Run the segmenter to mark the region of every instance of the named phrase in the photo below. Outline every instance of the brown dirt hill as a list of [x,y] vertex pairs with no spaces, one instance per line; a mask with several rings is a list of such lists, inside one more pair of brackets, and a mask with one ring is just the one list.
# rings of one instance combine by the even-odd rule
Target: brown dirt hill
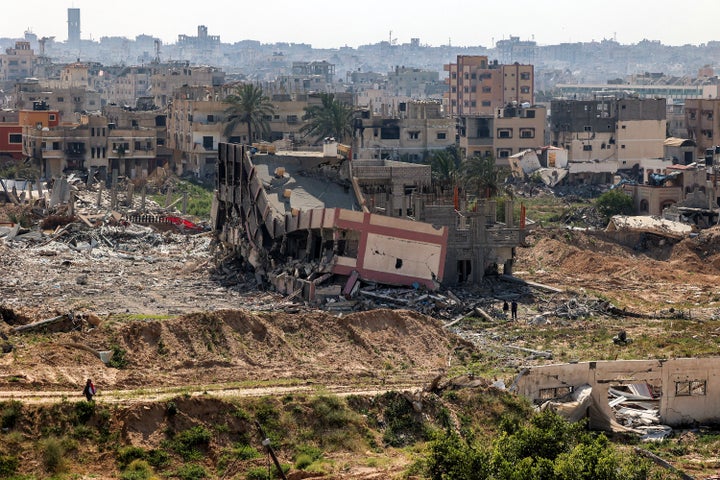
[[[280,380],[314,384],[347,383],[373,385],[387,383],[411,383],[430,378],[446,366],[454,347],[466,345],[442,328],[442,322],[411,311],[395,310],[379,310],[350,314],[341,318],[322,312],[294,314],[278,313],[255,313],[239,310],[223,310],[214,312],[198,313],[165,320],[110,321],[89,332],[15,335],[10,340],[17,346],[13,354],[0,356],[0,389],[51,389],[79,388],[86,378],[93,378],[101,390],[222,384],[247,381],[259,382]],[[120,369],[107,367],[87,347],[95,351],[112,350],[125,354],[126,365]]]
[[669,308],[691,309],[699,315],[708,315],[720,308],[720,227],[712,227],[691,238],[686,238],[675,244],[668,242],[651,246],[643,251],[628,248],[583,232],[558,230],[537,230],[527,237],[527,248],[519,248],[515,271],[519,276],[525,279],[572,290],[582,289],[605,296],[619,306],[650,314]]

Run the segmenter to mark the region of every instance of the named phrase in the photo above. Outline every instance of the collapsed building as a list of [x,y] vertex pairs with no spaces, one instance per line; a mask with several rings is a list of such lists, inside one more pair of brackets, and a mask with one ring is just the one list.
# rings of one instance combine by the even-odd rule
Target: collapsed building
[[[553,400],[567,413],[576,400],[579,417],[589,416],[590,428],[613,431],[624,430],[630,419],[636,419],[646,425],[659,422],[673,427],[701,423],[720,423],[720,397],[713,394],[720,385],[720,380],[716,373],[720,367],[720,357],[705,358],[682,358],[672,359],[597,361],[540,366],[523,369],[515,383],[518,393],[530,398],[537,405]],[[613,408],[631,402],[635,406],[618,409]],[[580,402],[572,397],[583,398]],[[583,396],[576,395],[582,391]]]
[[511,273],[515,249],[524,238],[524,221],[515,222],[512,201],[506,201],[504,211],[505,223],[498,222],[496,200],[476,198],[471,204],[457,194],[448,198],[434,194],[429,166],[380,159],[350,160],[338,152],[338,145],[327,141],[322,152],[279,152],[275,155],[259,155],[245,145],[220,143],[216,195],[213,203],[212,222],[219,239],[253,267],[257,276],[271,283],[279,292],[301,295],[313,301],[321,293],[350,295],[361,281],[435,289],[443,285],[478,282],[489,272]]

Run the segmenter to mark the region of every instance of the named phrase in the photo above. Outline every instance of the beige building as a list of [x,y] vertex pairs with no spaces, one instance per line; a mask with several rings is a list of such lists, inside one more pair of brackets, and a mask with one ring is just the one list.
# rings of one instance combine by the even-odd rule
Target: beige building
[[446,98],[449,113],[456,116],[494,114],[497,109],[513,102],[520,104],[525,103],[534,104],[534,66],[517,64],[507,65],[498,64],[497,60],[489,62],[487,56],[470,56],[458,55],[456,63],[446,64],[444,67],[448,74],[447,82],[449,87]]
[[433,150],[441,150],[455,144],[455,137],[456,125],[454,120],[443,115],[441,102],[437,101],[412,101],[398,105],[398,114],[394,116],[385,116],[373,115],[368,111],[364,113],[356,140],[355,150],[357,158],[406,160],[413,162],[421,161]]
[[538,105],[526,106],[510,104],[503,108],[499,108],[494,115],[460,116],[460,125],[459,146],[465,157],[471,157],[477,154],[483,156],[493,155],[498,166],[509,166],[508,157],[528,149],[535,149],[545,144],[546,108]]
[[720,144],[720,99],[715,98],[711,99],[687,99],[685,102],[685,117],[688,131],[687,132],[689,139],[694,140],[697,144],[697,153],[700,157],[704,156],[706,150],[711,149]]
[[198,86],[219,87],[225,83],[225,73],[218,68],[206,66],[192,66],[182,63],[183,64],[153,65],[150,86],[155,105],[161,108],[167,107],[170,100],[173,99],[174,92],[181,87],[186,86]]
[[649,99],[608,97],[594,100],[563,100],[553,101],[551,105],[551,145],[568,150],[570,180],[575,181],[595,183],[611,183],[612,175],[620,169],[642,168],[646,160],[663,159],[667,125],[665,99]]
[[9,82],[20,80],[35,76],[35,68],[38,62],[38,58],[34,53],[30,46],[30,42],[24,41],[17,41],[14,48],[7,48],[5,54],[0,54],[0,81]]

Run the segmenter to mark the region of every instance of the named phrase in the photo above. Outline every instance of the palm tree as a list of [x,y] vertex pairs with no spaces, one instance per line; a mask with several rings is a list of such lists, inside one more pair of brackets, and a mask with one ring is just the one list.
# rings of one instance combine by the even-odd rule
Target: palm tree
[[260,138],[268,137],[270,130],[270,125],[267,117],[272,117],[275,109],[269,98],[265,96],[261,87],[254,84],[247,83],[235,87],[234,93],[225,97],[225,102],[229,104],[225,111],[226,121],[224,132],[225,137],[229,139],[236,127],[241,124],[246,124],[248,131],[249,144],[253,141],[253,132],[259,133]]
[[458,151],[455,146],[450,146],[443,150],[439,150],[432,153],[430,160],[431,170],[433,179],[444,189],[446,187],[451,187],[455,185],[460,177],[461,171],[461,159]]
[[321,104],[306,107],[304,119],[309,122],[299,129],[302,134],[313,137],[318,140],[328,137],[333,137],[340,142],[353,136],[353,111],[352,107],[336,99],[333,93],[320,93]]
[[475,187],[477,196],[484,198],[491,198],[497,194],[499,187],[500,170],[495,164],[495,160],[491,155],[483,156],[477,154],[466,160],[463,170],[465,181]]

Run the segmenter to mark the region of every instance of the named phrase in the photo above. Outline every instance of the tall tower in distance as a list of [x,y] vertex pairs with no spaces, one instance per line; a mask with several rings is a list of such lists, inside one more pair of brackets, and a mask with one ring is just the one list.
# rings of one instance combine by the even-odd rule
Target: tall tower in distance
[[68,39],[67,41],[69,46],[79,47],[80,43],[80,8],[68,8]]

